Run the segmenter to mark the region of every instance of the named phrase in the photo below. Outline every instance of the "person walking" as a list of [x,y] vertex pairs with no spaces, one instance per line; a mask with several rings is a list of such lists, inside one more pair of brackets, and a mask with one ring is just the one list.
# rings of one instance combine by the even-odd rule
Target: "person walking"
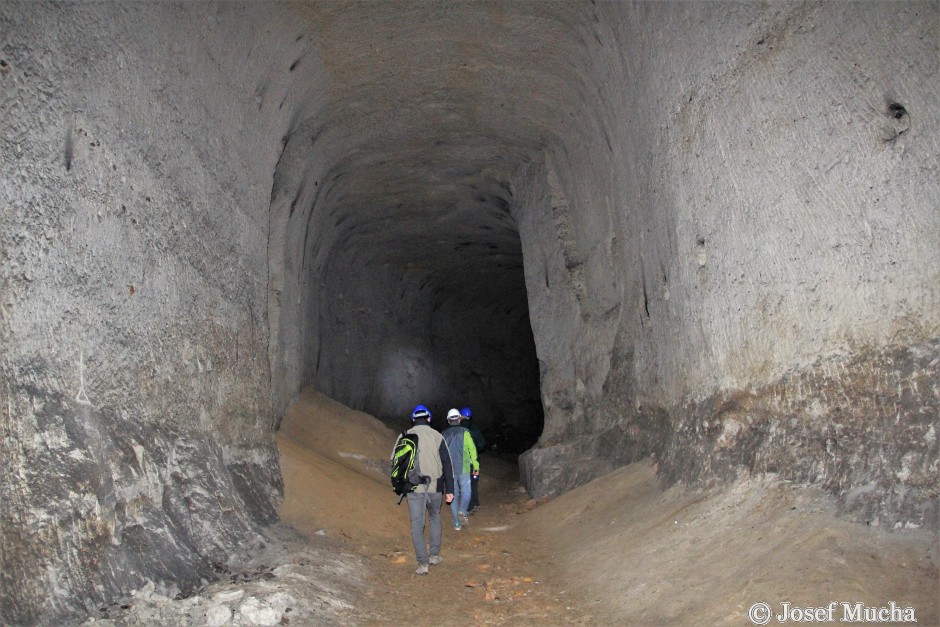
[[[461,423],[469,432],[476,447],[478,457],[486,449],[486,441],[481,431],[472,421],[472,412],[470,407],[464,407],[459,411],[463,418]],[[471,475],[471,496],[467,511],[471,515],[480,507],[479,496],[479,472],[477,471]]]
[[[444,560],[441,555],[442,533],[440,514],[442,499],[451,504],[454,498],[454,477],[450,454],[441,434],[430,426],[431,412],[423,405],[417,405],[411,414],[412,428],[405,432],[418,435],[418,447],[415,466],[420,469],[421,478],[423,482],[407,495],[411,528],[412,540],[418,565],[416,575],[429,575],[429,565],[438,565]],[[427,542],[425,538],[426,526],[430,527]],[[429,524],[426,524],[426,511]]]
[[471,475],[479,472],[476,447],[468,430],[459,425],[463,417],[458,409],[454,408],[448,411],[447,419],[449,426],[442,434],[451,458],[454,470],[456,488],[455,497],[450,503],[454,529],[458,531],[468,524],[468,517],[467,512],[471,495]]

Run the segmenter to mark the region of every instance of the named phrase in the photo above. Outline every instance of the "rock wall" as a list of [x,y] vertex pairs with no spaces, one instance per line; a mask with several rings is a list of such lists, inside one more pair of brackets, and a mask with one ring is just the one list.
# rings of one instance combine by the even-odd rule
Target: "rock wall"
[[[547,426],[540,446],[522,460],[528,487],[538,496],[566,489],[624,462],[653,453],[666,480],[704,480],[744,469],[771,470],[797,480],[820,481],[863,518],[903,525],[937,523],[937,389],[926,382],[937,379],[938,273],[940,266],[937,166],[937,5],[929,3],[804,4],[650,4],[598,7],[593,83],[599,95],[594,135],[582,134],[519,173],[516,185],[530,190],[518,211],[536,346],[547,367],[542,386]],[[620,301],[586,310],[611,292],[622,294]],[[560,473],[558,459],[591,458]],[[567,312],[567,329],[557,328],[558,310]],[[599,180],[592,173],[611,170],[622,175]]]
[[937,522],[940,283],[937,69],[939,8],[935,2],[792,3],[366,3],[76,4],[8,2],[0,5],[0,335],[2,457],[7,471],[0,487],[0,622],[59,623],[153,581],[165,593],[192,591],[272,519],[281,484],[271,429],[303,383],[382,416],[404,416],[415,402],[473,406],[481,421],[513,427],[531,442],[545,414],[539,444],[521,459],[527,486],[537,496],[560,492],[633,460],[653,455],[664,481],[713,482],[751,469],[822,484],[864,521],[900,527]]
[[[268,351],[268,225],[271,179],[288,116],[277,111],[285,86],[270,75],[270,65],[289,67],[289,50],[265,51],[247,45],[265,29],[287,29],[287,21],[261,20],[256,7],[236,5],[5,3],[0,6],[0,295],[0,383],[3,478],[0,484],[0,624],[57,624],[127,595],[151,581],[168,596],[192,591],[257,538],[259,525],[273,521],[282,483],[272,431],[275,415]],[[245,42],[239,53],[228,43]]]

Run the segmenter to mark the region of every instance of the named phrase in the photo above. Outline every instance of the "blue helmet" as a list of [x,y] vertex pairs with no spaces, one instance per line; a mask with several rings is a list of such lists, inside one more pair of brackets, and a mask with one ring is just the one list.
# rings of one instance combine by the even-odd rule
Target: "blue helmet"
[[431,413],[426,406],[419,404],[414,409],[412,413],[411,418],[412,422],[415,422],[417,420],[427,420],[429,423],[431,420]]
[[470,408],[468,407],[464,407],[460,409],[460,413],[464,418],[468,419],[472,418],[472,413]]

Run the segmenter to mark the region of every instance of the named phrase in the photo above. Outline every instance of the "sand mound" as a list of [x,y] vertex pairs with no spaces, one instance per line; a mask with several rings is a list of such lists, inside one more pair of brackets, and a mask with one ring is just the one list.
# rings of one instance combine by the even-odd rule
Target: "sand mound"
[[894,602],[901,607],[914,606],[919,624],[938,625],[938,575],[936,563],[936,540],[927,529],[893,534],[836,517],[832,500],[814,489],[782,482],[773,476],[748,477],[721,491],[705,495],[678,487],[661,492],[651,463],[639,463],[621,469],[532,510],[517,531],[537,538],[535,559],[549,560],[591,608],[591,623],[748,625],[748,607],[765,601],[778,614],[784,601],[800,607],[821,607],[835,601],[885,607]]
[[278,512],[284,521],[305,534],[325,533],[359,544],[367,544],[378,538],[403,537],[408,535],[407,519],[392,506],[397,498],[391,489],[387,475],[389,459],[397,434],[373,417],[351,409],[317,392],[304,391],[299,401],[288,408],[277,437],[285,486],[285,498]]

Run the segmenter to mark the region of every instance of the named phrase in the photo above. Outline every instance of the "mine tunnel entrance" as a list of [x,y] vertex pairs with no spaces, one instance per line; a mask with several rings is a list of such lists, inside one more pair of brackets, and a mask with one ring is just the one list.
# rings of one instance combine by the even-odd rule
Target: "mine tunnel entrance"
[[445,211],[432,212],[404,204],[382,213],[358,208],[332,210],[337,225],[335,243],[313,270],[307,333],[307,379],[312,387],[351,407],[372,414],[395,429],[405,425],[416,403],[430,407],[436,428],[446,428],[445,415],[450,408],[471,407],[474,423],[481,429],[492,451],[517,455],[535,444],[543,429],[539,366],[530,322],[520,238],[506,199],[478,193],[469,203],[452,202]]

